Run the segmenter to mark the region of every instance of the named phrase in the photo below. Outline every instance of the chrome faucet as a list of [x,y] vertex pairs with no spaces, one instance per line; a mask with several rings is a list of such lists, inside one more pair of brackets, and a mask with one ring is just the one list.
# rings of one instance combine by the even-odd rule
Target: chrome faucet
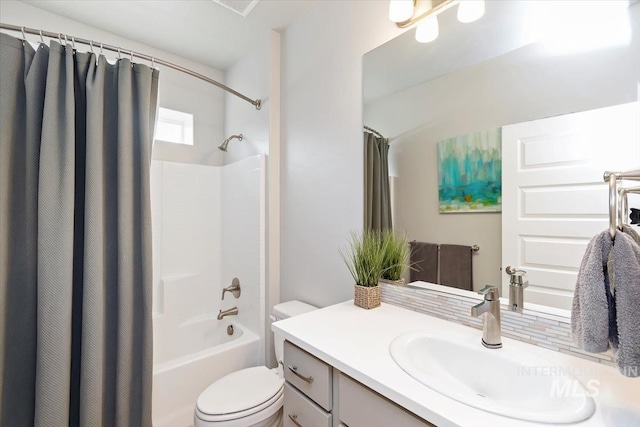
[[218,315],[217,318],[218,320],[222,320],[224,317],[232,315],[238,315],[238,308],[236,307],[234,307],[227,310],[220,310]]
[[509,295],[509,307],[512,311],[520,313],[522,312],[524,305],[523,297],[524,289],[528,286],[528,282],[523,282],[523,275],[527,272],[523,270],[518,270],[508,265],[504,271],[510,276]]
[[233,278],[232,283],[229,287],[225,288],[223,288],[222,293],[222,298],[220,299],[224,300],[225,294],[227,292],[231,292],[232,294],[235,298],[239,298],[241,294],[240,282],[238,278]]
[[498,289],[497,286],[487,285],[477,293],[484,296],[484,301],[476,305],[471,308],[471,316],[478,317],[485,313],[483,324],[483,333],[482,344],[486,347],[492,349],[502,348],[501,338],[500,305]]

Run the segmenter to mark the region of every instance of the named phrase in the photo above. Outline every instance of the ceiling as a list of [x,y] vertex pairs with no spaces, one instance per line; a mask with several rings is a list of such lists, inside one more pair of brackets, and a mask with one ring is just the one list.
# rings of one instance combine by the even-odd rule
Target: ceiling
[[[74,0],[21,0],[31,5],[89,25],[201,63],[220,70],[225,70],[246,54],[258,39],[268,36],[269,29],[283,29],[311,7],[313,0],[260,0],[252,11],[244,17],[210,0],[191,0],[187,1],[167,0]],[[226,3],[237,1],[242,4],[248,2],[240,0],[226,0]]]

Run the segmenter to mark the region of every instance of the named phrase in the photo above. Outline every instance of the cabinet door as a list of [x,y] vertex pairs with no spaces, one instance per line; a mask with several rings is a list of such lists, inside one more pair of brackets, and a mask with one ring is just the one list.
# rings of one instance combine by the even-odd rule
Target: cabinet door
[[286,341],[284,351],[284,374],[286,381],[290,383],[307,396],[327,411],[331,411],[332,407],[332,368],[327,364],[294,345]]
[[352,379],[344,374],[340,374],[339,381],[339,420],[350,427],[387,427],[391,426],[414,427],[423,427],[432,425]]
[[332,424],[332,414],[325,411],[289,384],[285,382],[284,397],[284,406],[283,423],[284,427],[330,427]]

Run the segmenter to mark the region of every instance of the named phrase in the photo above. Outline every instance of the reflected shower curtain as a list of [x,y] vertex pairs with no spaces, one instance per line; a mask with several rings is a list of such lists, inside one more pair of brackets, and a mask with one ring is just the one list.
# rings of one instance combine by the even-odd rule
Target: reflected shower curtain
[[151,426],[152,342],[152,320],[150,196],[149,173],[153,130],[157,100],[158,71],[122,58],[114,66],[90,53],[75,53],[71,47],[52,42],[50,47],[41,44],[37,50],[10,35],[0,34],[0,426]]
[[365,176],[364,201],[364,229],[379,230],[392,229],[391,205],[388,162],[388,152],[389,150],[388,139],[378,137],[370,132],[364,132],[364,172]]

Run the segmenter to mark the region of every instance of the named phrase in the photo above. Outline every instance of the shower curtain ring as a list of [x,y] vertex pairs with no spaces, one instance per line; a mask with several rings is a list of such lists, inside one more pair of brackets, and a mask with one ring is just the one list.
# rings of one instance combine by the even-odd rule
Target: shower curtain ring
[[65,41],[65,48],[68,44],[68,37],[65,33],[64,37]]
[[132,50],[130,50],[130,60],[133,66],[134,55]]
[[73,36],[71,37],[72,41],[72,46],[73,50],[77,49],[75,47],[75,37]]
[[93,42],[91,39],[90,41],[90,49],[93,54],[94,52]]
[[42,44],[46,43],[44,42],[43,33],[41,29],[39,32],[40,39]]
[[104,54],[103,53],[103,44],[101,41],[100,46],[100,55]]
[[58,36],[59,44],[63,45],[62,44],[62,40],[61,35],[62,34],[58,33]]
[[155,59],[153,56],[151,59],[151,68],[154,68],[155,64]]
[[118,46],[117,50],[118,58],[119,59],[121,59],[121,48]]
[[26,41],[26,37],[25,28],[24,25],[22,28],[21,26],[22,38],[23,36],[23,41]]

